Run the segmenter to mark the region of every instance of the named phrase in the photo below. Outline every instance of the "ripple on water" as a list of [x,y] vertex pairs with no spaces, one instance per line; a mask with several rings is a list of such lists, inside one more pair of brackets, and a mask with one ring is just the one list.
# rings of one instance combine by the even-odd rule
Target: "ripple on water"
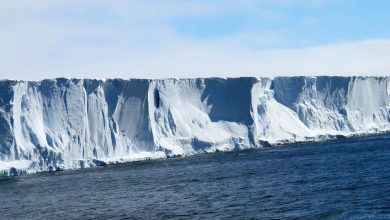
[[16,178],[0,179],[0,212],[3,219],[16,218],[28,219],[35,218],[98,218],[142,219],[161,218],[185,219],[244,218],[301,218],[316,219],[353,218],[390,219],[390,137],[385,135],[376,137],[348,139],[323,143],[316,143],[246,151],[154,161],[95,169],[33,175]]

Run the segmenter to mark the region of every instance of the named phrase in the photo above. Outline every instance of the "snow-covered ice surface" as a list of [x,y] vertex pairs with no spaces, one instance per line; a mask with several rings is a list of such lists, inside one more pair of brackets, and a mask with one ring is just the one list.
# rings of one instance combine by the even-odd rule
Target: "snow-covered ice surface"
[[33,172],[79,168],[100,165],[199,153],[259,147],[283,143],[320,140],[341,135],[371,134],[388,131],[390,127],[390,77],[321,77],[238,78],[172,79],[153,80],[139,79],[110,79],[104,80],[82,79],[67,79],[61,78],[36,82],[6,80],[0,81],[0,173],[4,175],[16,175],[22,172]]

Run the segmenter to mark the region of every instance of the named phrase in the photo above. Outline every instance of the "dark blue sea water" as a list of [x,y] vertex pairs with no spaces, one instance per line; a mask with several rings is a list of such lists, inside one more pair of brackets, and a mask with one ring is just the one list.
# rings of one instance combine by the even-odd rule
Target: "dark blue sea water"
[[256,150],[204,155],[182,158],[142,162],[116,166],[32,175],[0,180],[0,219],[74,219],[164,219],[168,218],[179,219],[245,219],[249,218],[262,219],[390,219],[390,136],[365,137],[367,138],[346,139],[323,143],[293,145]]

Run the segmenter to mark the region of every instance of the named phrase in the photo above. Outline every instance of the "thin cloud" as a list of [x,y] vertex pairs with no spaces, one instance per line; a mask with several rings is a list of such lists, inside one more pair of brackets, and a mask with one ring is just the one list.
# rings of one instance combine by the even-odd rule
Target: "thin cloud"
[[[1,2],[0,11],[0,78],[27,79],[32,80],[57,77],[73,77],[106,78],[119,77],[128,78],[132,77],[145,78],[227,76],[253,76],[334,74],[338,75],[351,74],[387,74],[390,67],[388,63],[390,56],[390,39],[345,41],[321,46],[305,45],[305,36],[296,36],[289,26],[276,28],[271,27],[255,28],[212,38],[193,37],[182,33],[171,24],[174,19],[221,14],[233,14],[244,11],[250,13],[261,12],[261,19],[279,19],[278,14],[264,6],[274,1],[245,1],[238,3],[234,1],[172,1],[118,1],[114,4],[110,1],[38,1]],[[292,1],[280,1],[276,4],[327,4],[328,2],[290,0]],[[302,21],[317,25],[320,21],[314,16]]]

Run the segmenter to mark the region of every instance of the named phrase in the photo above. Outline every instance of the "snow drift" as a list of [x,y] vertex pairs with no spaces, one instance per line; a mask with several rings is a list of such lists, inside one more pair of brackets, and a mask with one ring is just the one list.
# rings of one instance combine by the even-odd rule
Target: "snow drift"
[[390,88],[389,77],[278,77],[274,78],[242,78],[170,79],[156,80],[134,79],[127,80],[117,79],[103,80],[83,79],[57,79],[35,82],[0,80],[0,169],[3,174],[17,175],[21,172],[30,172],[67,169],[179,155],[189,155],[197,153],[260,147],[272,144],[314,140],[340,135],[367,134],[388,131],[390,127]]

